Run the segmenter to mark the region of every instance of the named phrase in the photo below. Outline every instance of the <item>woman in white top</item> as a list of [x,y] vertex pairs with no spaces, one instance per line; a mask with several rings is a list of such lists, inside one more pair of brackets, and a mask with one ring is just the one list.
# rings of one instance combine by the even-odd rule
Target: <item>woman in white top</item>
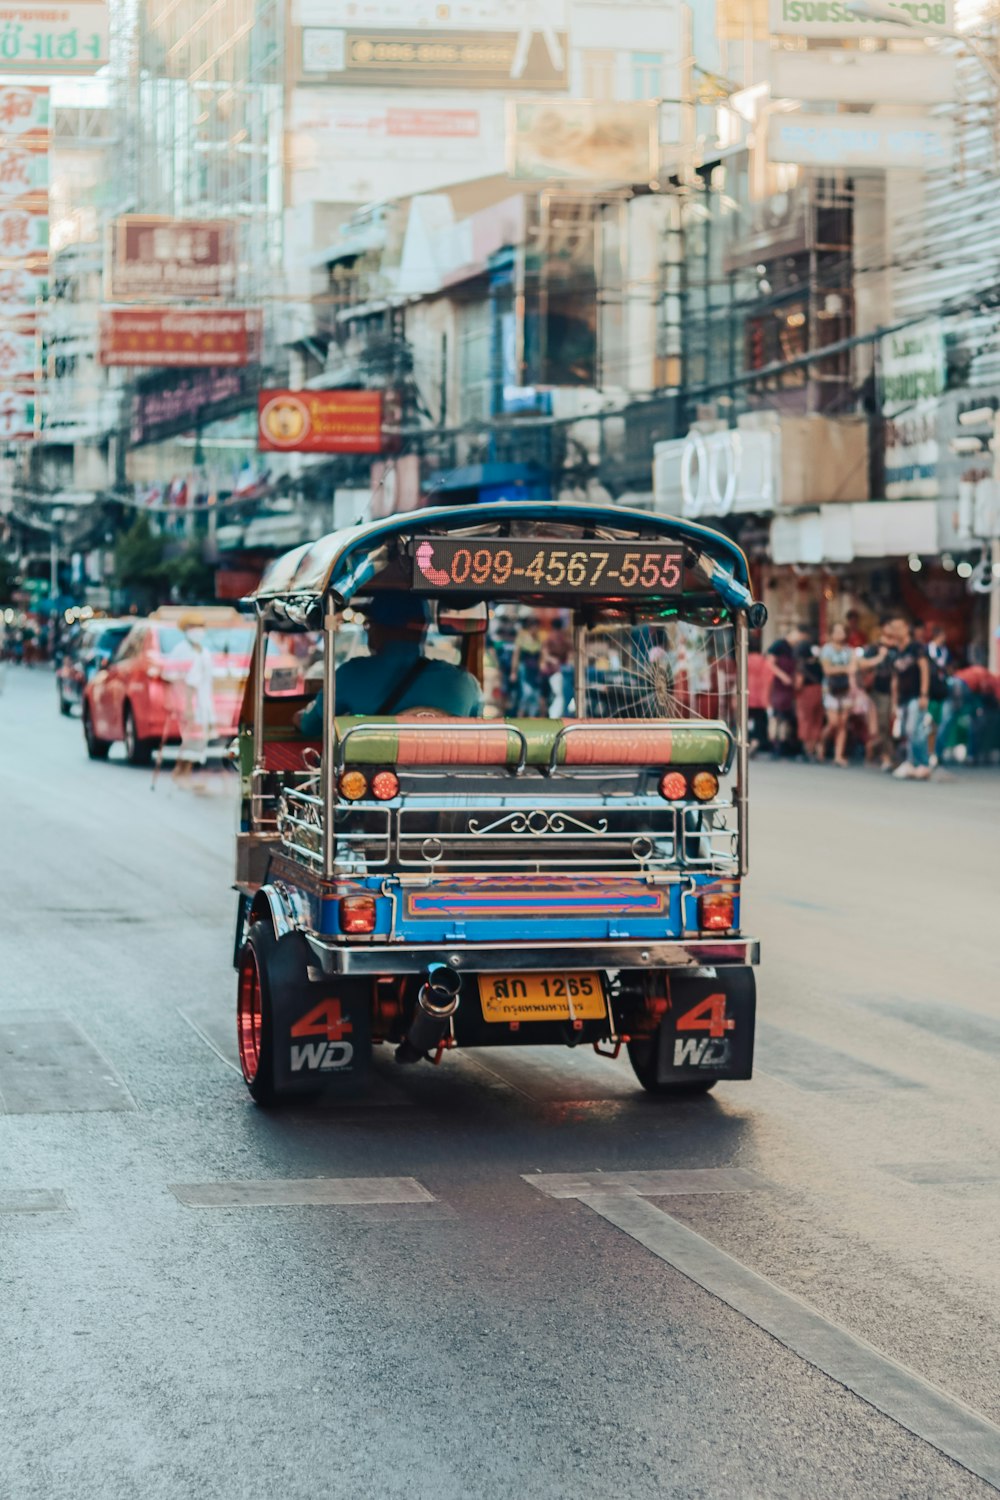
[[170,673],[176,689],[181,742],[172,778],[177,781],[190,777],[195,766],[203,767],[207,764],[209,740],[214,726],[213,659],[205,641],[203,617],[195,611],[182,616],[178,624],[185,638],[175,646],[169,655],[178,662],[177,673]]
[[846,751],[848,725],[853,697],[856,662],[855,654],[848,645],[846,628],[841,622],[832,627],[829,638],[818,654],[824,677],[824,708],[826,712],[826,727],[824,733],[824,744],[832,737],[834,741],[834,759],[837,766],[847,766]]

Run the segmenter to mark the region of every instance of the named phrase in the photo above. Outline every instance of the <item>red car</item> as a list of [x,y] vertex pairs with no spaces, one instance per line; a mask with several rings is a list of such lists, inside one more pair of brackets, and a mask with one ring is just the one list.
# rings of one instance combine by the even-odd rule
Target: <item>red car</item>
[[[192,610],[172,607],[158,609],[150,617],[137,621],[120,645],[110,663],[98,670],[87,684],[83,696],[83,726],[88,755],[93,759],[106,759],[113,742],[123,741],[128,761],[134,765],[148,764],[160,745],[180,743],[179,680],[192,655],[178,621]],[[215,721],[211,739],[226,743],[235,733],[253,642],[253,627],[232,608],[207,608],[196,611],[204,624],[204,643],[213,656]]]

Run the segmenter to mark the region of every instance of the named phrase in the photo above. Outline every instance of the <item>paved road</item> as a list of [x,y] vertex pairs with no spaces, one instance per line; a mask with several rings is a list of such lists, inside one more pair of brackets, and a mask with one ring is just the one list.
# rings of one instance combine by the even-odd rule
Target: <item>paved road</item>
[[[405,1075],[382,1063],[370,1106],[268,1115],[251,1106],[233,1067],[229,795],[194,799],[120,763],[88,764],[78,723],[58,719],[51,676],[10,671],[0,702],[3,934],[0,943],[0,1494],[4,1500],[170,1500],[187,1496],[437,1500],[773,1497],[987,1497],[997,1490],[941,1450],[1000,1480],[1000,1316],[997,1299],[1000,1163],[996,1109],[1000,1003],[995,953],[1000,872],[1000,776],[978,772],[946,785],[899,784],[865,773],[763,765],[756,771],[750,918],[764,942],[758,1077],[698,1101],[666,1106],[639,1093],[628,1069],[581,1053],[472,1053]],[[323,1194],[373,1201],[296,1204]]]

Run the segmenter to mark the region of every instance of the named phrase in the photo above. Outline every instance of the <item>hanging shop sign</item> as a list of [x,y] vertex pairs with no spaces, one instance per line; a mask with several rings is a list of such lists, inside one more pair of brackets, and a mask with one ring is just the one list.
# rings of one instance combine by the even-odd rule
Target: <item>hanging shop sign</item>
[[950,122],[903,115],[815,114],[796,111],[792,113],[772,114],[768,122],[768,157],[774,162],[847,168],[918,168],[927,170],[948,165],[951,160],[953,134]]
[[222,368],[247,365],[258,356],[261,315],[257,310],[214,309],[174,310],[154,308],[105,308],[101,310],[98,361],[101,365],[119,367],[153,367]]
[[769,11],[770,31],[781,35],[823,38],[871,37],[881,36],[898,37],[907,33],[920,35],[922,27],[929,34],[954,28],[954,0],[888,0],[888,8],[899,13],[899,21],[864,14],[863,7],[851,8],[841,0],[770,0]]
[[382,452],[382,392],[357,390],[300,390],[264,389],[259,394],[259,448],[270,451],[354,454],[376,454]]
[[934,498],[941,493],[938,466],[942,451],[938,431],[938,403],[946,385],[946,364],[944,330],[940,320],[933,320],[887,335],[880,341],[880,363],[882,410],[886,421],[884,439],[884,487],[887,500]]
[[27,145],[22,141],[0,144],[0,203],[20,199],[22,206],[29,206],[29,200],[37,198],[43,211],[46,207],[49,177],[48,139],[43,137],[38,144]]
[[243,411],[252,411],[260,378],[259,365],[236,369],[193,370],[185,373],[175,372],[158,377],[142,377],[150,383],[133,397],[131,413],[130,438],[133,445],[161,441]]
[[467,92],[482,89],[565,90],[568,84],[568,33],[546,25],[525,25],[519,30],[432,30],[361,28],[356,25],[344,30],[326,25],[303,27],[299,32],[299,55],[302,79],[389,88],[456,88]]
[[126,214],[111,223],[108,263],[108,301],[127,301],[161,297],[174,299],[217,298],[230,295],[235,281],[237,253],[236,225],[228,221],[187,220]]
[[49,88],[41,86],[0,86],[0,136],[25,142],[35,137],[41,137],[47,143],[50,117]]
[[769,54],[771,98],[875,104],[908,103],[924,105],[952,101],[955,96],[955,63],[952,57],[934,52],[914,53],[866,52],[835,47],[803,51],[775,50]]
[[35,438],[37,431],[38,403],[33,397],[13,389],[0,389],[0,441],[12,441]]
[[507,175],[518,179],[645,184],[656,182],[659,162],[659,108],[655,102],[608,103],[584,100],[533,100],[509,102],[507,118]]
[[7,74],[51,75],[92,74],[109,61],[109,6],[99,0],[58,0],[54,5],[8,4],[3,7],[3,28],[0,32],[0,72]]

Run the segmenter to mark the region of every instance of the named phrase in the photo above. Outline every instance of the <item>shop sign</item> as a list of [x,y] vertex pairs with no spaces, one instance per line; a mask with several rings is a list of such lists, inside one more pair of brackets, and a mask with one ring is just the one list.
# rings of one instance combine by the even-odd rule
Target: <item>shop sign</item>
[[0,86],[0,137],[22,139],[37,136],[47,136],[49,129],[49,88],[41,86]]
[[923,399],[939,397],[946,388],[946,366],[944,332],[941,322],[936,319],[888,334],[881,341],[882,411],[888,416]]
[[823,38],[868,37],[884,36],[897,38],[907,33],[920,35],[923,27],[927,34],[954,29],[954,0],[888,0],[889,9],[899,12],[899,21],[864,15],[862,6],[855,10],[842,0],[770,0],[769,11],[770,31],[781,35]]
[[355,454],[376,454],[382,452],[382,392],[359,390],[304,390],[266,389],[260,391],[258,400],[259,430],[258,447],[266,451]]
[[37,429],[36,425],[38,414],[36,401],[26,394],[7,388],[0,391],[0,441],[9,441],[35,438]]
[[257,357],[261,322],[259,311],[230,309],[178,311],[155,308],[105,308],[101,310],[98,361],[102,366],[131,367],[200,367],[219,368],[246,365]]
[[640,184],[655,182],[658,172],[659,150],[659,107],[650,101],[618,103],[581,100],[510,101],[507,116],[507,168],[509,177],[521,179]]
[[939,465],[942,453],[939,431],[939,400],[946,386],[945,330],[938,319],[885,335],[880,344],[880,364],[883,413],[886,417],[884,470],[886,499],[933,499],[940,494]]
[[522,0],[460,0],[457,6],[447,0],[292,0],[291,17],[292,25],[360,26],[377,28],[416,27],[434,32],[452,29],[458,11],[462,25],[470,29],[501,30],[509,28],[515,29],[540,30],[544,27],[565,31],[567,23],[567,0],[533,0],[529,8]]
[[109,6],[101,0],[58,0],[50,5],[26,4],[5,5],[2,14],[4,24],[0,32],[0,73],[44,75],[93,74],[109,61]]
[[804,165],[881,169],[946,167],[951,163],[953,132],[951,122],[904,115],[848,114],[812,114],[796,111],[771,115],[768,122],[768,156],[771,161]]
[[524,88],[564,90],[568,84],[568,40],[566,32],[537,24],[509,30],[440,30],[334,28],[326,25],[304,27],[300,33],[301,73],[306,78],[325,77],[349,85],[367,85],[385,88],[454,88],[463,90]]
[[251,366],[243,369],[195,370],[183,375],[179,373],[156,383],[154,388],[141,391],[133,399],[131,417],[131,442],[137,444],[158,441],[185,432],[195,425],[203,426],[209,422],[252,407],[259,378],[259,367]]
[[186,220],[126,214],[111,223],[108,301],[127,301],[158,297],[177,299],[226,296],[231,293],[235,279],[237,251],[235,223],[227,221]]
[[734,511],[770,512],[775,508],[777,475],[777,435],[771,430],[725,429],[713,432],[691,431],[686,438],[656,444],[654,452],[654,493],[658,510],[677,511],[686,518],[726,515]]
[[9,261],[32,262],[37,267],[47,259],[49,221],[46,212],[36,213],[29,207],[16,206],[0,210],[0,263]]
[[928,51],[924,54],[914,53],[867,52],[830,47],[798,51],[777,50],[770,54],[770,81],[772,98],[873,104],[900,103],[927,104],[953,101],[955,89],[955,65],[953,57]]

